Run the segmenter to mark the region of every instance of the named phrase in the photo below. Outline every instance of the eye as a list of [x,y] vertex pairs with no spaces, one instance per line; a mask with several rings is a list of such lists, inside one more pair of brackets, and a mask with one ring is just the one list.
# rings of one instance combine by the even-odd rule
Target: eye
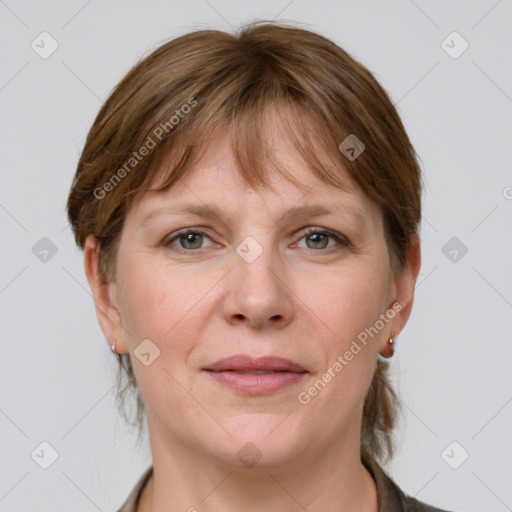
[[[204,248],[203,243],[205,239],[212,240],[204,231],[197,229],[186,229],[169,236],[164,240],[163,245],[181,254],[187,254],[194,253]],[[332,249],[333,245],[329,245],[329,240],[333,240],[339,245],[343,247],[349,247],[350,243],[346,238],[338,233],[325,228],[319,228],[309,227],[304,231],[300,240],[306,239],[306,248],[316,251],[326,249]]]
[[342,246],[347,247],[351,244],[345,237],[335,232],[325,228],[318,228],[310,227],[304,232],[304,236],[300,239],[305,239],[307,248],[315,250],[321,249],[332,248],[333,246],[328,246],[329,239],[333,240]]
[[[202,248],[201,246],[204,238],[211,239],[203,231],[188,229],[177,233],[171,238],[166,239],[162,244],[167,247],[172,246],[173,250],[183,254],[193,252]],[[173,243],[175,241],[180,244],[180,247],[176,247]]]

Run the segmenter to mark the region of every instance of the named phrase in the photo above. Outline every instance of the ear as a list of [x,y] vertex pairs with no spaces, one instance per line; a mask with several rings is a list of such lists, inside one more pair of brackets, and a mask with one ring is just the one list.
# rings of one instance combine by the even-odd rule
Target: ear
[[86,239],[84,247],[84,263],[85,271],[92,293],[94,299],[96,312],[99,324],[110,347],[116,341],[116,351],[120,354],[128,352],[125,333],[118,305],[118,290],[116,282],[105,283],[101,279],[99,260],[99,256],[100,246],[98,241],[93,235],[89,235]]
[[395,310],[396,314],[389,323],[381,339],[380,346],[380,352],[385,354],[389,352],[389,339],[393,332],[393,338],[396,338],[405,326],[409,318],[412,308],[417,277],[421,266],[421,256],[420,241],[418,235],[415,234],[411,236],[411,246],[408,253],[406,262],[403,269],[392,288],[392,302],[388,308]]

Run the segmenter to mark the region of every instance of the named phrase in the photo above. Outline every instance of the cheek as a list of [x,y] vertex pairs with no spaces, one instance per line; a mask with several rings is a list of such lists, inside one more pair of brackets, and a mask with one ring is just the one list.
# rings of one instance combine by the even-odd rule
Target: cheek
[[124,276],[122,290],[122,314],[128,326],[133,341],[140,336],[148,337],[152,336],[157,340],[166,334],[186,313],[193,303],[198,301],[200,295],[205,293],[197,289],[197,284],[184,273],[177,271],[169,272],[161,268],[157,269],[142,258],[133,258],[123,262],[123,272]]
[[387,294],[387,280],[378,266],[367,265],[359,268],[353,267],[337,272],[305,278],[294,291],[304,304],[308,306],[313,315],[314,322],[326,333],[331,349],[341,350],[367,328],[374,325],[384,311]]
[[[126,278],[123,282],[122,313],[123,321],[129,333],[128,344],[132,353],[143,340],[150,338],[160,350],[159,358],[155,362],[155,366],[164,366],[177,377],[186,378],[187,364],[191,362],[190,355],[201,338],[205,327],[211,319],[212,309],[209,293],[221,276],[213,273],[199,275],[188,269],[170,271],[164,267],[156,269],[145,262],[134,259],[124,268]],[[138,360],[133,362],[140,367]]]
[[[124,266],[121,308],[123,323],[128,331],[127,340],[138,385],[147,405],[165,415],[170,404],[182,403],[183,398],[177,381],[187,385],[186,365],[195,340],[200,339],[200,324],[198,315],[205,315],[201,300],[208,288],[204,286],[197,286],[199,280],[180,272],[167,273],[161,270],[158,271],[144,263],[135,260]],[[142,340],[151,340],[157,348],[150,346],[151,360],[157,354],[153,361],[146,365],[138,359]]]
[[384,311],[387,294],[387,280],[379,266],[365,265],[365,267],[353,267],[345,272],[333,273],[315,281],[324,285],[311,288],[311,281],[297,290],[297,294],[314,314],[310,317],[318,328],[318,351],[322,351],[322,367],[310,384],[314,386],[304,390],[308,396],[304,396],[304,401],[311,399],[312,408],[323,409],[333,403],[344,404],[331,413],[335,416],[345,415],[364,399],[374,371],[379,348],[382,324],[379,320],[380,316]]

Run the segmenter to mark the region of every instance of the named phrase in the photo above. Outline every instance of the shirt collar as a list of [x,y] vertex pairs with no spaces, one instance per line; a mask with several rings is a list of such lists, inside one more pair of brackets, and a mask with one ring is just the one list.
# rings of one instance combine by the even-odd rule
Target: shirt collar
[[389,477],[378,463],[370,456],[363,456],[362,461],[375,481],[377,490],[378,508],[378,512],[406,512],[405,497],[403,493],[394,481]]
[[[362,457],[362,461],[376,483],[378,503],[378,512],[406,512],[403,493],[392,479],[387,475],[379,464],[370,456]],[[137,503],[145,485],[153,473],[153,465],[146,469],[138,481],[130,494],[118,512],[136,512],[137,508]]]

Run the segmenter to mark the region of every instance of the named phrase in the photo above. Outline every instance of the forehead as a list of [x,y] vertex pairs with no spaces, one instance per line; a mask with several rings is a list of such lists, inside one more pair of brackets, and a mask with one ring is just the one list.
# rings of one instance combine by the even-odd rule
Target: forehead
[[[265,153],[263,160],[263,168],[256,170],[266,175],[265,184],[252,189],[242,176],[233,146],[233,135],[228,129],[210,141],[200,158],[188,168],[184,176],[170,187],[162,191],[146,192],[132,204],[127,216],[146,219],[153,211],[168,209],[178,203],[182,208],[185,204],[196,210],[203,208],[203,212],[220,209],[227,214],[234,214],[254,202],[272,214],[293,209],[297,211],[302,207],[305,214],[307,205],[338,205],[341,209],[354,214],[372,209],[372,203],[355,182],[343,164],[341,154],[334,155],[327,152],[318,138],[313,137],[310,141],[315,143],[315,157],[331,174],[335,174],[341,186],[337,186],[323,181],[313,171],[310,164],[305,160],[295,133],[291,133],[296,122],[314,130],[310,119],[298,119],[295,112],[284,109],[268,110],[264,123]],[[168,175],[171,159],[164,158],[156,172],[151,188],[160,185]],[[272,157],[267,158],[267,151]]]
[[270,175],[270,188],[259,192],[249,188],[243,181],[233,163],[229,154],[222,156],[222,148],[219,144],[215,151],[215,157],[210,158],[206,157],[183,179],[167,190],[149,194],[129,212],[129,229],[142,232],[169,219],[175,219],[219,222],[224,225],[255,221],[261,216],[264,222],[270,221],[271,226],[284,222],[307,222],[322,218],[342,221],[344,226],[360,232],[377,233],[381,228],[381,214],[377,205],[369,200],[358,188],[343,190],[323,183],[307,169],[301,169],[301,178],[310,188],[305,191],[298,188],[276,172]]
[[327,204],[335,202],[345,205],[346,209],[359,210],[355,206],[364,207],[366,202],[364,194],[352,180],[345,169],[341,169],[343,181],[345,185],[344,190],[322,182],[307,166],[295,152],[280,151],[279,160],[283,168],[299,181],[299,187],[278,169],[268,169],[268,185],[257,190],[249,187],[239,172],[228,138],[222,138],[213,143],[199,161],[174,185],[166,190],[146,193],[139,202],[132,205],[132,215],[143,216],[156,207],[166,207],[176,203],[192,205],[197,203],[196,211],[211,209],[207,205],[216,205],[223,210],[240,210],[246,202],[259,201],[266,206],[275,205],[276,210],[294,208],[295,212],[306,211],[305,204]]

